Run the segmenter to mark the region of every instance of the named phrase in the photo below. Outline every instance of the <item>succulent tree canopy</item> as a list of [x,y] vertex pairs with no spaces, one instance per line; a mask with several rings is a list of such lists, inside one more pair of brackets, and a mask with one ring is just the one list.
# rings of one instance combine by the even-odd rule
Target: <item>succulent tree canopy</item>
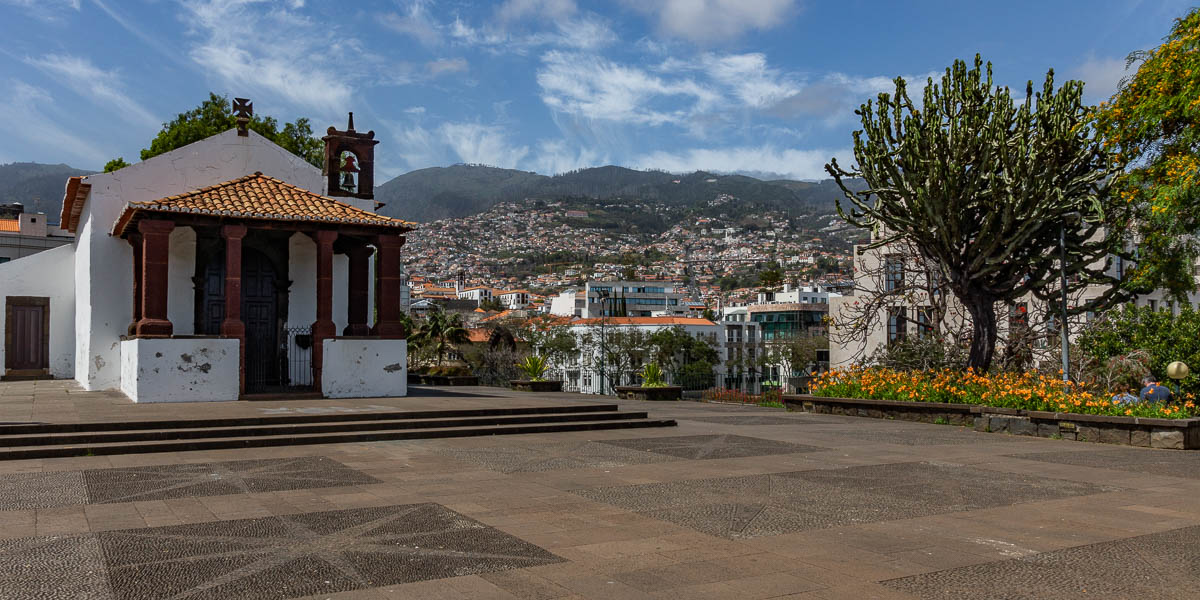
[[[1059,297],[1060,233],[1065,233],[1065,269],[1069,279],[1068,294],[1099,284],[1100,294],[1071,308],[1075,313],[1104,307],[1120,299],[1119,281],[1105,273],[1110,255],[1123,253],[1129,213],[1109,200],[1108,181],[1122,167],[1092,131],[1090,108],[1082,103],[1083,83],[1069,80],[1056,90],[1051,70],[1039,94],[1028,83],[1024,100],[1014,100],[1008,88],[993,85],[991,67],[977,55],[972,69],[960,59],[937,82],[929,78],[920,105],[910,99],[904,79],[896,78],[894,95],[883,93],[859,108],[862,130],[853,133],[856,167],[844,170],[834,158],[825,168],[841,187],[850,207],[837,203],[840,216],[854,226],[872,229],[876,234],[869,250],[906,238],[920,252],[921,258],[942,271],[947,285],[972,318],[973,335],[968,365],[978,370],[989,369],[997,340],[996,302],[1015,301],[1029,294],[1046,300]],[[857,192],[846,186],[846,178],[863,178],[868,188]]]

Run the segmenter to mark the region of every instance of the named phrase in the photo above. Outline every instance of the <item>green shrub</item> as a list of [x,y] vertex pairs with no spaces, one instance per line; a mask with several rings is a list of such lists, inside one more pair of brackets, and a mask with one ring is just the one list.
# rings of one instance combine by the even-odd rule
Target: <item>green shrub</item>
[[644,366],[640,374],[642,378],[642,387],[666,387],[667,385],[664,380],[661,368],[655,363],[649,363]]
[[532,381],[545,381],[544,376],[548,368],[548,361],[543,357],[535,355],[527,355],[523,361],[517,364],[518,369],[527,377]]
[[[1173,361],[1184,361],[1195,373],[1200,366],[1200,314],[1189,305],[1184,304],[1178,316],[1168,311],[1131,305],[1110,312],[1088,325],[1079,337],[1079,347],[1096,365],[1111,366],[1114,373],[1113,378],[1137,386],[1140,375],[1134,372],[1141,365],[1129,364],[1141,356],[1129,357],[1136,351],[1144,351],[1144,363],[1152,374],[1167,383],[1166,366]],[[1194,374],[1180,381],[1182,392],[1200,393],[1200,378]]]

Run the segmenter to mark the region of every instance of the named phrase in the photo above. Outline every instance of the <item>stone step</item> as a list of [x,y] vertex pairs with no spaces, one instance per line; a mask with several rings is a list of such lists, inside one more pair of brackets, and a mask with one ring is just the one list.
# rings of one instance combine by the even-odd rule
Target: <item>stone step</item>
[[182,440],[163,440],[153,441],[12,447],[0,448],[0,460],[8,460],[202,450],[379,441],[524,434],[559,432],[661,427],[676,426],[675,420],[656,420],[640,418],[628,420],[599,420],[492,426],[468,426],[412,429],[395,429],[291,435],[270,435]]
[[392,430],[537,424],[545,423],[629,420],[648,418],[647,412],[602,411],[589,413],[572,412],[552,414],[512,415],[423,419],[402,418],[398,419],[357,420],[310,423],[274,423],[263,425],[223,427],[200,427],[49,433],[35,433],[0,435],[0,448],[8,447],[98,444],[129,442],[268,436]]
[[51,434],[55,433],[127,431],[151,429],[176,429],[257,426],[281,424],[322,423],[357,421],[404,420],[480,417],[521,415],[535,415],[616,412],[619,406],[613,404],[573,404],[529,407],[486,408],[406,411],[401,410],[287,415],[268,415],[257,417],[238,417],[214,419],[191,419],[141,420],[118,422],[48,423],[12,423],[0,424],[0,436],[27,434]]

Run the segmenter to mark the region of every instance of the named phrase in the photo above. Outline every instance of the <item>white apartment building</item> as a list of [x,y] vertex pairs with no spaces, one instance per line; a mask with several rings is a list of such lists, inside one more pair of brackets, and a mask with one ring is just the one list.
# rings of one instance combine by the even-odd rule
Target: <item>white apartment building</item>
[[[649,335],[664,329],[680,326],[687,334],[706,340],[717,350],[718,362],[714,369],[714,385],[724,382],[727,373],[726,364],[731,346],[727,341],[726,324],[695,317],[657,316],[653,317],[617,317],[582,319],[571,322],[570,330],[577,338],[579,351],[563,365],[555,365],[552,369],[562,375],[565,390],[591,394],[612,394],[614,385],[636,385],[634,373],[638,368],[621,370],[617,365],[606,365],[602,372],[600,365],[604,344],[602,340],[610,340],[615,332],[637,330]],[[753,324],[746,323],[738,330],[753,329]]]
[[[928,291],[929,285],[923,262],[907,256],[888,246],[860,253],[858,245],[854,251],[855,295],[830,296],[829,312],[832,322],[830,329],[830,366],[835,368],[860,363],[892,341],[933,334],[936,315]],[[996,352],[1000,356],[1004,341],[1018,326],[1042,332],[1030,349],[1035,363],[1057,364],[1061,359],[1061,344],[1056,336],[1060,302],[1053,302],[1050,306],[1029,294],[1019,301],[995,306],[999,337]],[[947,292],[942,323],[945,330],[969,329],[969,315],[953,295]],[[1178,313],[1179,308],[1162,289],[1138,296],[1132,301],[1137,305]],[[1067,330],[1069,343],[1097,314],[1089,313],[1069,317]],[[882,292],[894,292],[874,314],[864,314],[861,308],[869,298]],[[1097,297],[1104,291],[1097,285],[1066,300],[1069,306]],[[865,324],[865,335],[847,341],[845,333],[853,321],[861,324],[864,317],[871,321]],[[1118,277],[1130,266],[1115,258],[1109,268],[1109,274]],[[1187,301],[1200,310],[1200,293],[1192,292]],[[1200,263],[1194,268],[1200,274]]]
[[478,303],[483,301],[492,299],[493,295],[493,289],[483,286],[476,286],[463,289],[457,290],[456,294],[457,298],[462,299],[472,300]]
[[814,284],[812,285],[794,286],[790,284],[784,284],[782,291],[772,292],[758,292],[756,304],[781,303],[808,304],[828,304],[830,298],[839,297],[840,293],[826,289],[822,286]]
[[497,291],[495,294],[499,301],[506,309],[513,310],[517,310],[527,308],[531,302],[531,295],[529,291],[525,290],[513,290],[509,291]]

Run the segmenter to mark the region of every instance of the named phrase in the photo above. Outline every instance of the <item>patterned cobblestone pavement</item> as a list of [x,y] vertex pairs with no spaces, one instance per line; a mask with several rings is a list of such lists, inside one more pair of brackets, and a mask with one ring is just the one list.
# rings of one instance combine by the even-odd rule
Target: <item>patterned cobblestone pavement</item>
[[[654,418],[677,418],[678,428],[419,440],[11,461],[0,462],[0,598],[142,600],[170,598],[443,599],[847,599],[1195,598],[1200,574],[1200,453],[1132,448],[976,432],[958,427],[688,402],[643,404],[618,401],[623,410],[648,410]],[[356,412],[615,402],[566,394],[524,395],[497,389],[450,390],[406,399],[234,403],[201,407],[135,406],[114,395],[85,393],[59,381],[0,384],[0,418],[51,422]]]

